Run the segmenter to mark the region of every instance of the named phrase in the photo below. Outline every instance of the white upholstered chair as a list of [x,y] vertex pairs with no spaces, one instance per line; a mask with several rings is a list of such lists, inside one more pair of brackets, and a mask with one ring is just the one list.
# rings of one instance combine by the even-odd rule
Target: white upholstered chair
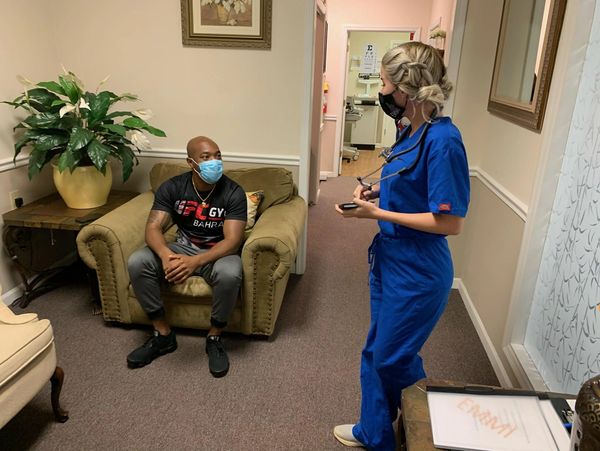
[[65,422],[68,418],[68,413],[60,408],[59,400],[64,374],[62,369],[56,366],[56,355],[53,332],[50,322],[45,319],[39,319],[35,313],[30,313],[15,315],[4,303],[0,297],[0,429],[13,418],[50,380],[51,384],[51,401],[56,421]]

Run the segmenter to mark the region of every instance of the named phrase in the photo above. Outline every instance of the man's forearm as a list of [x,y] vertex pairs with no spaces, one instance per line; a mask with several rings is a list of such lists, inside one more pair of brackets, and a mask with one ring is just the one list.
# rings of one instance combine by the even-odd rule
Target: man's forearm
[[198,266],[202,266],[214,262],[220,258],[230,255],[235,254],[239,248],[240,242],[226,239],[219,242],[205,252],[198,254],[197,257]]
[[146,228],[145,237],[146,243],[149,248],[153,250],[163,261],[170,252],[172,251],[168,248],[167,243],[162,230],[150,226]]

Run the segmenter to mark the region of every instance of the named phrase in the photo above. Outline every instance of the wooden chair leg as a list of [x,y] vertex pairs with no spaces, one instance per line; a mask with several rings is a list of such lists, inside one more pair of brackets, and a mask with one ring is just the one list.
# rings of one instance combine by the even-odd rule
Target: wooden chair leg
[[64,377],[64,372],[62,368],[57,366],[50,380],[51,384],[51,401],[54,414],[56,421],[63,423],[69,419],[68,412],[64,410],[60,407],[59,401],[60,393],[62,388]]

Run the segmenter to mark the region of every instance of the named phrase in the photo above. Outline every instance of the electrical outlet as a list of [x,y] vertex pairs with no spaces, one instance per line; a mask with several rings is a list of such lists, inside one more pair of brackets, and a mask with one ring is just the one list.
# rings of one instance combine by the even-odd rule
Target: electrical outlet
[[17,206],[15,200],[16,199],[20,197],[20,192],[19,190],[15,190],[10,192],[9,193],[9,199],[11,208],[15,209]]

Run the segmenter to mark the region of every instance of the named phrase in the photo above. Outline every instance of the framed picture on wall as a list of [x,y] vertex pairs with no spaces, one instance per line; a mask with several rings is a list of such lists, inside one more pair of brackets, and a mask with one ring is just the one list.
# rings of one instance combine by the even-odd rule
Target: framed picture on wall
[[182,18],[182,38],[184,46],[235,48],[271,49],[271,39],[272,0],[181,0]]

